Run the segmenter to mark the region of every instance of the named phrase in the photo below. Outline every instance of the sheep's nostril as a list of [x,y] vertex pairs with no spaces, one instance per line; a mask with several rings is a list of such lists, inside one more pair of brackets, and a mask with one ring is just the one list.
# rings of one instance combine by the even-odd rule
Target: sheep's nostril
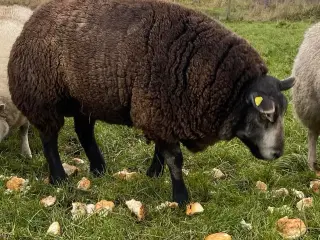
[[274,159],[276,159],[280,157],[281,157],[282,153],[282,152],[278,150],[274,152],[273,155]]

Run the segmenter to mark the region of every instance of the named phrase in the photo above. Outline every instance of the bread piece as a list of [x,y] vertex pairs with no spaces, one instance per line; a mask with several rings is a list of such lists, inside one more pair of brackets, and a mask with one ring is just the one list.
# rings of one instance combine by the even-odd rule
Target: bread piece
[[186,206],[186,215],[190,215],[189,216],[194,214],[203,212],[204,210],[204,209],[201,205],[200,203],[196,202],[195,203],[191,203]]
[[50,196],[52,195],[49,196],[44,198],[40,200],[40,202],[43,206],[48,207],[49,207],[55,204],[56,200],[56,197],[54,196]]
[[290,219],[286,216],[278,220],[276,224],[277,228],[277,230],[281,236],[285,239],[294,239],[298,238],[302,236],[306,233],[307,229],[305,224],[304,223],[301,219],[297,218]]
[[130,211],[134,213],[137,216],[138,220],[139,221],[143,220],[145,217],[146,210],[142,203],[133,199],[130,200],[125,202]]
[[206,240],[232,240],[232,238],[229,234],[221,232],[217,233],[216,233],[208,235],[205,239]]

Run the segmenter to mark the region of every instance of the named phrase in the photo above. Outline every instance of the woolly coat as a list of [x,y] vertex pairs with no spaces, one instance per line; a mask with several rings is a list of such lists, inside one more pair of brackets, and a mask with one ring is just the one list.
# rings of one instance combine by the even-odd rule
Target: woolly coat
[[293,104],[296,117],[301,120],[304,125],[310,129],[320,133],[320,113],[319,115],[320,98],[320,26],[319,22],[308,29],[304,34],[304,38],[294,62],[292,74],[295,78],[295,84],[292,90],[293,96]]
[[0,103],[6,104],[5,111],[0,113],[0,118],[4,118],[10,127],[18,127],[26,123],[27,120],[16,107],[11,100],[8,83],[7,66],[9,59],[11,49],[16,39],[19,35],[22,29],[24,24],[29,18],[32,14],[32,10],[26,7],[15,5],[11,6],[0,6],[0,68]]
[[241,116],[232,116],[236,106],[242,103],[245,90],[252,81],[267,73],[267,67],[257,52],[249,43],[226,28],[216,21],[200,13],[175,4],[157,1],[121,0],[54,0],[38,9],[26,24],[22,33],[14,45],[9,65],[10,79],[9,83],[13,101],[35,126],[43,132],[52,132],[62,116],[72,116],[74,109],[80,110],[85,115],[111,123],[123,124],[141,129],[149,140],[173,142],[184,140],[214,141],[218,139],[233,137],[232,126]]

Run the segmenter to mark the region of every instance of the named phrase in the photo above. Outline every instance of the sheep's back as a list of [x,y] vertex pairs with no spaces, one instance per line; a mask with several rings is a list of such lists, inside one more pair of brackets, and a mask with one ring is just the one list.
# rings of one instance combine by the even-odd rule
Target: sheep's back
[[292,90],[293,94],[293,101],[295,113],[298,118],[308,127],[316,130],[320,130],[320,116],[319,112],[320,102],[320,67],[320,23],[312,26],[305,32],[303,41],[299,48],[298,53],[295,59],[292,72],[292,75],[295,76],[295,84]]
[[11,100],[11,96],[9,90],[8,82],[7,67],[11,49],[16,39],[19,35],[22,29],[24,24],[32,14],[32,10],[22,6],[14,5],[12,6],[0,6],[0,31],[1,35],[0,40],[0,101],[6,104],[6,108],[0,117],[5,118],[10,127],[19,127],[27,121],[16,107]]
[[[0,31],[1,35],[0,40],[0,81],[7,82],[7,64],[9,59],[10,53],[12,46],[16,39],[19,35],[22,29],[25,22],[29,19],[32,14],[32,10],[26,7],[21,6],[17,5],[7,6],[0,6]],[[7,91],[8,87],[4,90]]]
[[[43,105],[50,104],[55,104],[67,97],[75,99],[81,104],[81,110],[92,117],[108,121],[112,114],[124,112],[126,118],[130,118],[128,113],[130,106],[133,81],[139,78],[146,78],[145,74],[148,74],[149,70],[146,66],[147,38],[147,30],[151,29],[153,10],[138,2],[135,10],[126,7],[125,1],[121,2],[86,0],[88,1],[52,1],[37,10],[27,23],[21,35],[17,40],[12,57],[12,61],[17,72],[22,68],[28,69],[37,74],[37,77],[26,76],[25,80],[12,77],[11,86],[14,93],[13,99],[20,108],[26,107],[20,99],[31,97]],[[37,87],[47,90],[40,95]],[[20,90],[21,84],[25,84],[26,91]],[[25,113],[31,109],[24,109]],[[123,18],[119,16],[127,16]]]
[[[257,52],[246,42],[218,23],[201,14],[174,4],[154,1],[133,1],[129,0],[95,1],[91,0],[79,1],[68,1],[56,0],[48,3],[36,11],[26,25],[15,45],[12,57],[13,71],[19,72],[19,67],[34,72],[37,76],[26,76],[25,79],[12,78],[9,85],[15,94],[13,98],[17,104],[26,114],[35,115],[41,108],[36,104],[49,105],[56,104],[66,98],[76,99],[81,107],[81,111],[95,118],[110,122],[132,122],[136,126],[144,130],[147,136],[153,139],[158,138],[169,140],[176,138],[201,138],[210,131],[216,133],[224,120],[231,111],[245,84],[267,72],[266,67]],[[21,99],[36,99],[30,104],[23,103]],[[25,84],[27,91],[19,90]],[[39,88],[44,90],[39,95]]]
[[4,81],[7,82],[7,65],[9,58],[11,49],[13,44],[17,37],[20,33],[24,25],[20,23],[15,21],[9,20],[1,20],[0,18],[0,31],[1,35],[0,40],[0,81]]
[[30,8],[24,6],[16,5],[4,6],[6,5],[0,5],[0,21],[3,20],[9,20],[18,22],[21,24],[23,24],[29,19],[33,12]]

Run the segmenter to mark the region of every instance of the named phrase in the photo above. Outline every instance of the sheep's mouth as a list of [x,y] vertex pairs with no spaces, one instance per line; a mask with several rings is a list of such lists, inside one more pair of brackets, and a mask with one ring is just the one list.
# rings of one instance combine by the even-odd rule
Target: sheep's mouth
[[249,149],[255,158],[262,160],[271,160],[269,159],[268,159],[262,156],[261,152],[260,151],[258,146],[247,139],[244,139],[240,138],[240,139]]

